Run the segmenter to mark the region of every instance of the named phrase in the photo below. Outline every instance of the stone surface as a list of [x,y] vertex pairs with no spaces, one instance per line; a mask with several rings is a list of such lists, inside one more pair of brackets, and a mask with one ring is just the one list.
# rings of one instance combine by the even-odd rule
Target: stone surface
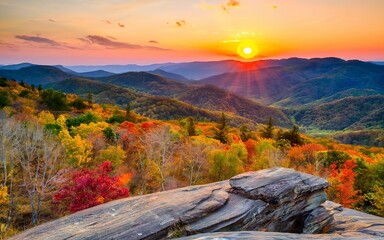
[[[365,216],[358,219],[365,219],[359,231],[350,231],[348,211],[330,203],[320,206],[325,200],[324,188],[329,185],[324,179],[280,167],[260,171],[247,173],[236,176],[227,181],[198,186],[195,186],[114,201],[81,211],[76,213],[36,227],[16,235],[13,239],[162,239],[193,235],[187,239],[212,239],[219,236],[225,239],[312,239],[316,238],[329,239],[333,236],[344,238],[344,233],[350,237],[366,234],[380,237],[382,232],[382,225],[377,225],[378,219]],[[323,235],[276,233],[271,232],[293,232],[300,233],[304,231],[310,233],[319,232],[326,229],[333,235]],[[227,233],[210,233],[218,231]],[[194,234],[206,233],[204,235],[195,235]]]
[[384,218],[372,215],[357,211],[352,209],[344,208],[339,204],[330,201],[326,201],[323,205],[327,211],[333,215],[333,219],[326,227],[323,232],[330,233],[341,234],[345,236],[349,235],[354,235],[359,234],[366,235],[366,239],[370,239],[374,236],[384,240]]
[[382,237],[374,236],[366,236],[359,234],[342,235],[336,234],[301,234],[287,233],[269,232],[247,231],[243,231],[239,232],[220,232],[201,234],[180,238],[177,240],[382,240]]
[[243,239],[257,240],[261,239],[276,240],[303,240],[307,239],[320,240],[344,240],[348,239],[384,240],[384,218],[379,217],[350,209],[344,208],[339,204],[327,200],[326,202],[311,212],[305,221],[304,232],[311,233],[319,233],[321,230],[321,234],[302,234],[284,233],[270,232],[250,231],[224,232],[206,233],[180,238],[180,240],[185,240],[196,239],[203,240],[218,239],[222,240]]

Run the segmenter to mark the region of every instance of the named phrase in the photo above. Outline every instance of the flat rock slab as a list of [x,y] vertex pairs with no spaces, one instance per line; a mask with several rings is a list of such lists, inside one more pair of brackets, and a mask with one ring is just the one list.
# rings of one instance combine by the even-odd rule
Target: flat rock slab
[[162,239],[215,231],[243,231],[252,230],[298,232],[303,230],[305,217],[313,210],[326,200],[324,190],[329,185],[325,180],[311,175],[284,168],[275,168],[260,171],[247,173],[236,176],[227,181],[198,186],[194,186],[141,196],[117,200],[88,209],[76,213],[38,226],[23,232],[13,237],[13,239],[154,239]]
[[269,232],[247,231],[242,231],[240,232],[220,232],[201,234],[196,235],[187,237],[180,238],[177,240],[382,240],[382,237],[373,236],[369,236],[369,237],[359,234],[339,235],[341,234],[301,234],[287,233]]

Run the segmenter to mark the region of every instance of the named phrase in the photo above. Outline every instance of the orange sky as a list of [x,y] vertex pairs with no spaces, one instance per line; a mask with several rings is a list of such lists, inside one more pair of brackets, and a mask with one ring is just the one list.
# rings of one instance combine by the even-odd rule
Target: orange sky
[[347,59],[384,60],[384,0],[200,0],[64,0],[0,0],[0,64],[8,64],[28,61],[33,63],[74,65],[79,64],[122,64],[135,63],[142,64],[202,60],[239,59],[236,53],[237,46],[245,41],[251,41],[258,49],[258,55],[254,58],[319,57],[334,56]]

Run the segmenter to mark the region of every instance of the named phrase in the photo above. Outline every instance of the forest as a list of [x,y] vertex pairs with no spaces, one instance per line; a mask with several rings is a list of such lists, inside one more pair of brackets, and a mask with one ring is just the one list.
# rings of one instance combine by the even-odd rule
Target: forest
[[199,121],[193,116],[172,120],[158,120],[149,118],[132,111],[129,101],[125,103],[125,108],[109,104],[96,104],[91,93],[85,99],[75,95],[1,78],[0,83],[0,222],[0,233],[2,238],[6,238],[35,225],[84,209],[116,199],[145,194],[187,186],[207,183],[224,180],[243,172],[275,167],[285,167],[323,177],[331,183],[327,191],[328,199],[339,203],[346,207],[360,210],[384,217],[384,148],[342,144],[330,138],[315,138],[302,134],[297,126],[287,129],[276,127],[273,117],[263,116],[270,119],[265,124],[233,126],[227,113],[223,112],[217,122]]

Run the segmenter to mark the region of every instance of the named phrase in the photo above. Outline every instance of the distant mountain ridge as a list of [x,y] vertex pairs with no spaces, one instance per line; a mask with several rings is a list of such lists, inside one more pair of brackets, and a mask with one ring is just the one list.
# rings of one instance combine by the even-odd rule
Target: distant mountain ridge
[[211,77],[201,80],[201,82],[214,85],[233,92],[237,94],[259,100],[267,104],[273,104],[282,107],[295,107],[310,103],[348,90],[352,88],[364,91],[371,90],[383,95],[384,91],[384,66],[358,61],[345,61],[341,59],[333,58],[325,58],[321,59],[312,59],[300,61],[292,65],[265,68],[249,71],[243,71],[232,73],[227,73]]
[[[315,58],[311,59],[291,58],[279,60],[262,60],[250,62],[243,62],[231,60],[207,62],[173,63],[143,66],[133,65],[138,69],[148,69],[144,71],[129,72],[118,74],[101,70],[93,72],[79,73],[62,66],[44,66],[25,63],[0,67],[0,75],[12,79],[29,83],[53,86],[63,80],[72,79],[71,85],[77,86],[73,79],[84,81],[91,79],[97,80],[102,85],[96,85],[94,81],[81,84],[80,88],[87,89],[94,87],[104,89],[107,84],[116,86],[113,91],[107,91],[98,97],[105,102],[112,101],[116,104],[120,100],[115,98],[128,99],[125,95],[127,90],[150,96],[150,100],[140,101],[142,108],[147,107],[152,108],[148,113],[155,109],[155,115],[166,117],[160,114],[161,104],[174,107],[188,108],[189,113],[194,113],[190,108],[203,109],[210,111],[224,111],[254,122],[263,123],[271,116],[276,119],[279,125],[288,127],[292,121],[299,125],[301,129],[313,132],[322,131],[328,134],[333,132],[346,131],[380,130],[384,128],[382,120],[383,116],[384,76],[384,65],[354,60],[345,60],[337,58]],[[82,91],[69,86],[61,86],[57,89],[65,91],[69,88],[76,93]],[[210,76],[198,81],[193,81],[200,76]],[[167,114],[176,114],[176,112],[167,112]],[[364,138],[358,140],[364,143]],[[199,113],[196,115],[201,116],[205,114]],[[220,74],[212,76],[215,72]],[[4,70],[8,68],[15,70]]]

